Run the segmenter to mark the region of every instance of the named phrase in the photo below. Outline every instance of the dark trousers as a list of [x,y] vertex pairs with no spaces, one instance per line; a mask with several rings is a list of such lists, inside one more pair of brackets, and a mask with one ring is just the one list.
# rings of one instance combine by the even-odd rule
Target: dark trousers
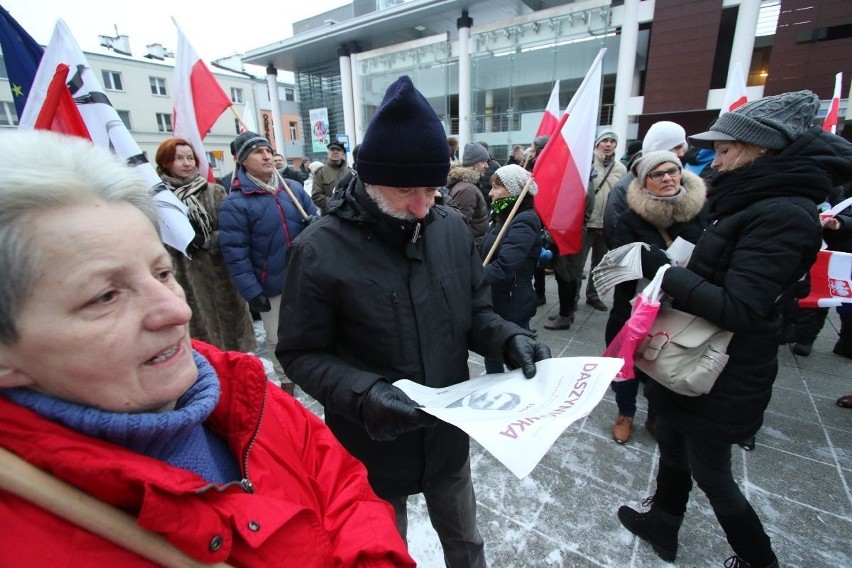
[[570,317],[576,310],[577,296],[580,284],[577,280],[566,281],[560,277],[558,272],[554,273],[557,284],[557,288],[559,301],[559,315],[566,317]]
[[[619,414],[626,417],[633,417],[637,411],[636,401],[639,389],[641,383],[647,382],[648,378],[645,374],[635,368],[636,377],[635,379],[623,381],[614,381],[611,385],[614,392]],[[656,413],[649,402],[647,415],[648,419],[652,421],[656,420]]]
[[656,437],[660,452],[657,488],[653,502],[664,511],[676,515],[684,515],[691,485],[687,480],[690,475],[702,491],[706,494],[734,552],[753,566],[768,566],[775,560],[770,541],[759,519],[734,479],[731,469],[731,444],[710,438],[691,435],[677,429],[661,415],[657,421]]

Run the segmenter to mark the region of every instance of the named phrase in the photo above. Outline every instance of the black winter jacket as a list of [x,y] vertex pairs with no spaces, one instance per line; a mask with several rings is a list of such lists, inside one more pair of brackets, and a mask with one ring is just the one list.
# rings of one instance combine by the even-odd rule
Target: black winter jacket
[[369,438],[359,416],[363,395],[377,382],[407,379],[432,387],[443,387],[469,379],[468,348],[487,357],[503,360],[503,346],[511,336],[531,333],[498,317],[492,310],[490,288],[486,285],[483,267],[466,221],[457,210],[435,205],[422,222],[407,222],[384,215],[366,193],[358,178],[338,197],[329,202],[328,215],[308,226],[291,247],[282,303],[277,354],[289,378],[324,406],[326,422],[345,447],[366,465],[372,487],[384,498],[418,493],[432,478],[457,470],[469,455],[469,437],[448,423],[407,433],[392,441],[378,442]]
[[662,289],[674,298],[675,307],[700,316],[735,333],[728,350],[731,359],[709,394],[697,397],[679,396],[650,380],[646,388],[646,396],[660,414],[684,431],[732,443],[753,435],[761,426],[777,371],[777,351],[781,324],[776,300],[808,271],[822,243],[816,209],[840,179],[852,177],[852,145],[815,127],[781,152],[732,171],[721,173],[715,178],[707,195],[711,224],[698,242],[687,267],[667,270]]
[[[536,312],[537,304],[537,297],[532,283],[534,270],[540,254],[542,242],[541,232],[542,222],[531,206],[527,209],[521,210],[515,215],[489,264],[485,267],[486,281],[491,286],[494,311],[509,321],[525,325]],[[484,240],[481,255],[483,260],[491,249],[505,222],[497,219],[492,225]]]

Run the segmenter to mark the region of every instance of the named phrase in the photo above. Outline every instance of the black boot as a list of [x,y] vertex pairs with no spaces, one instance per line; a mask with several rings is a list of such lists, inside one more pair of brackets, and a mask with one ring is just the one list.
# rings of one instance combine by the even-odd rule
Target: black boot
[[[726,568],[757,568],[735,555],[730,557],[725,561],[724,566]],[[777,558],[773,563],[764,568],[779,568],[779,564]]]
[[833,349],[833,353],[848,358],[852,358],[852,319],[845,318],[841,318],[841,327],[838,339]]
[[678,532],[683,519],[683,515],[672,515],[661,510],[656,504],[652,503],[649,511],[645,513],[640,513],[629,507],[625,506],[620,507],[618,511],[618,518],[625,528],[637,536],[650,543],[654,551],[664,560],[668,562],[673,562],[676,556],[678,544]]
[[772,568],[778,566],[778,561],[771,547],[771,541],[766,533],[760,520],[751,506],[747,505],[746,509],[738,515],[716,515],[726,535],[727,540],[735,553],[735,558],[739,561],[745,563],[739,565],[748,568]]

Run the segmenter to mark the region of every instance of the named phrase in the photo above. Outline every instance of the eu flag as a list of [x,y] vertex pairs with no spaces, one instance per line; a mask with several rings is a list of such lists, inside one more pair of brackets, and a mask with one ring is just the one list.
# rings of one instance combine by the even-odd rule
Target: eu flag
[[0,44],[18,117],[21,116],[41,59],[45,50],[18,24],[4,8],[0,5]]

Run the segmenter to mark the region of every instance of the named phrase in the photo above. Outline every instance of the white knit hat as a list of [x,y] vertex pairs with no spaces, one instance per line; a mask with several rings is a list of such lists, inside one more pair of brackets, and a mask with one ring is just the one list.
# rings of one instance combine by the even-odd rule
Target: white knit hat
[[[530,179],[531,174],[522,167],[516,164],[499,167],[494,174],[499,178],[502,184],[512,196],[519,196],[528,180]],[[532,181],[528,190],[529,194],[534,195],[537,191],[537,184]]]
[[645,154],[635,162],[632,169],[634,174],[637,178],[642,186],[646,187],[646,178],[651,171],[659,165],[667,162],[671,162],[677,167],[679,171],[682,171],[681,163],[677,155],[669,151],[656,151]]
[[687,144],[686,135],[684,128],[678,124],[670,121],[660,121],[653,124],[649,129],[643,140],[642,153],[645,154],[650,152],[666,150],[669,151],[677,147],[683,146]]

